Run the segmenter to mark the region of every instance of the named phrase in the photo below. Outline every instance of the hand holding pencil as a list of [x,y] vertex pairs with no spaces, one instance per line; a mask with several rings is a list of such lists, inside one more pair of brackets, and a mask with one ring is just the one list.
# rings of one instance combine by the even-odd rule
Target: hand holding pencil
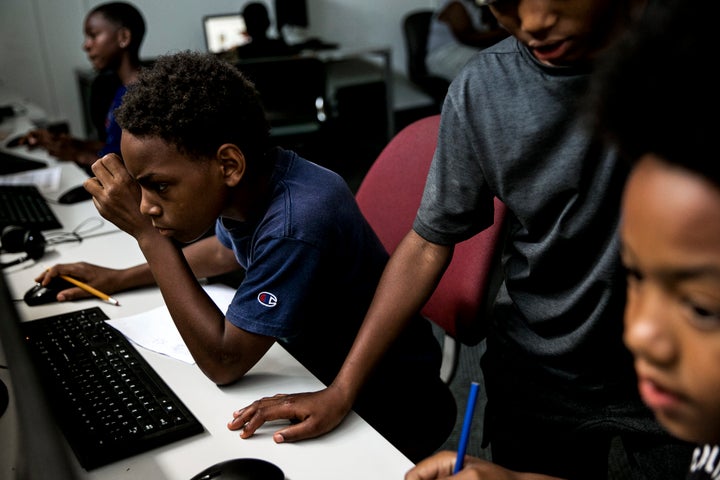
[[457,473],[463,468],[465,456],[472,426],[472,422],[479,388],[479,384],[476,382],[472,382],[470,391],[467,403],[461,435],[455,466],[453,470],[453,474]]
[[466,456],[480,384],[472,381],[466,407],[462,430],[457,453],[447,450],[441,451],[421,461],[414,467],[406,473],[404,480],[430,480],[452,478],[469,478],[484,480],[562,480],[557,478],[535,473],[516,472],[502,467],[487,460],[471,456]]
[[[57,277],[62,279],[72,284],[98,298],[108,303],[116,306],[120,306],[119,301],[109,295],[86,283],[76,279],[69,275],[65,274],[58,274]],[[39,277],[36,281],[40,281],[43,277]],[[50,267],[45,271],[50,273]]]
[[71,277],[66,275],[59,275],[59,277],[73,284],[91,294],[115,306],[119,306],[119,302],[112,297],[98,290],[93,287]]

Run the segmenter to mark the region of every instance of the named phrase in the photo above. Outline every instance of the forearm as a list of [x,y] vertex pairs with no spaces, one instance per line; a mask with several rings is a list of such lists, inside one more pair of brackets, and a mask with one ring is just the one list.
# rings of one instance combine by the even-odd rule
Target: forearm
[[98,158],[98,151],[103,147],[101,143],[98,148],[93,148],[93,144],[87,146],[87,149],[79,150],[77,152],[74,159],[75,163],[84,166],[88,166],[93,164]]
[[[232,251],[219,245],[215,237],[209,237],[187,246],[182,250],[195,277],[200,279],[232,272],[241,268],[237,262]],[[156,284],[155,278],[147,262],[118,272],[118,289],[126,290]]]
[[92,141],[75,138],[67,135],[57,137],[46,146],[48,153],[63,161],[72,161],[83,166],[88,166],[93,164],[98,158],[98,152],[102,149],[105,144],[98,141]]
[[224,315],[198,283],[180,248],[173,244],[169,239],[158,234],[151,238],[137,239],[154,279],[160,290],[169,312],[184,341],[200,368],[205,372],[214,370],[213,364],[218,357],[217,353],[222,342],[224,331]]
[[382,356],[427,301],[445,270],[452,256],[452,248],[435,245],[425,241],[412,230],[402,241],[388,263],[381,278],[374,297],[358,335],[341,369],[333,383],[333,387],[341,389],[353,401]]
[[147,263],[145,263],[119,271],[117,276],[118,280],[118,285],[120,290],[126,290],[153,285],[155,285],[155,279]]
[[184,248],[183,252],[196,278],[205,278],[224,274],[239,270],[241,267],[238,263],[232,250],[225,247],[218,241],[215,235],[202,239]]

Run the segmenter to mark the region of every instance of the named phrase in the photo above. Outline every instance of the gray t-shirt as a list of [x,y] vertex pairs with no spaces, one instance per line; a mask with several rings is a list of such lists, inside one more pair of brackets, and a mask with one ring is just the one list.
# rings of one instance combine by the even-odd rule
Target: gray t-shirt
[[625,285],[620,265],[618,246],[619,203],[627,171],[616,155],[590,136],[582,118],[580,101],[588,85],[590,71],[541,65],[513,36],[476,55],[451,85],[443,108],[438,144],[413,229],[427,240],[441,244],[454,244],[472,236],[492,223],[493,195],[504,201],[509,210],[508,236],[503,256],[505,283],[497,300],[493,334],[502,338],[503,344],[523,357],[531,356],[534,365],[564,382],[582,378],[585,386],[605,384],[609,378],[617,380],[616,362],[622,365],[624,378],[633,373],[621,340]]

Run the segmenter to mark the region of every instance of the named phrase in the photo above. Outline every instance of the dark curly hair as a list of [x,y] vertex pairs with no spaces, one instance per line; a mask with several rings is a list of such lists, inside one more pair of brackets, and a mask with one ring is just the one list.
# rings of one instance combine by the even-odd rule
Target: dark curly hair
[[720,2],[701,0],[652,0],[641,20],[599,63],[588,99],[594,128],[619,149],[630,162],[635,162],[645,154],[652,153],[670,163],[701,175],[720,186],[720,162],[717,157],[715,136],[720,129],[718,113],[720,106],[720,76],[715,65],[716,51],[716,24],[720,11]]
[[186,51],[158,57],[152,67],[141,71],[137,81],[129,86],[121,105],[115,112],[116,119],[121,128],[138,137],[157,136],[184,154],[206,158],[214,155],[221,144],[230,143],[237,145],[248,160],[247,167],[250,173],[263,165],[261,161],[268,146],[269,127],[259,95],[253,84],[229,63],[221,61],[211,54]]

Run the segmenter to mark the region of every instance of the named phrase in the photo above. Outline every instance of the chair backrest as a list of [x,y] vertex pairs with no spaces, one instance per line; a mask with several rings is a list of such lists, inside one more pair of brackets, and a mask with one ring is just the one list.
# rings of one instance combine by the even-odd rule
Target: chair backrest
[[[390,254],[411,228],[421,198],[430,164],[436,146],[440,116],[434,115],[413,122],[398,133],[385,147],[367,173],[356,194],[357,203]],[[476,345],[484,336],[484,325],[480,318],[485,312],[487,305],[486,300],[493,300],[500,282],[498,266],[503,224],[506,206],[495,198],[495,218],[493,226],[456,246],[452,261],[433,294],[422,310],[422,314],[445,330],[447,334],[468,345]]]
[[431,18],[432,20],[433,10],[418,10],[407,13],[403,20],[403,31],[406,47],[408,76],[412,81],[428,74],[425,62],[425,58],[427,53],[427,43]]
[[326,73],[325,64],[317,58],[292,56],[283,57],[265,57],[240,60],[236,65],[255,85],[262,99],[272,129],[310,124],[318,125],[325,121],[324,112],[324,105],[326,94]]
[[403,18],[402,23],[403,35],[406,52],[406,61],[408,78],[434,99],[437,104],[441,105],[449,84],[447,80],[429,73],[426,66],[427,44],[433,12],[429,9],[421,9],[408,12]]

